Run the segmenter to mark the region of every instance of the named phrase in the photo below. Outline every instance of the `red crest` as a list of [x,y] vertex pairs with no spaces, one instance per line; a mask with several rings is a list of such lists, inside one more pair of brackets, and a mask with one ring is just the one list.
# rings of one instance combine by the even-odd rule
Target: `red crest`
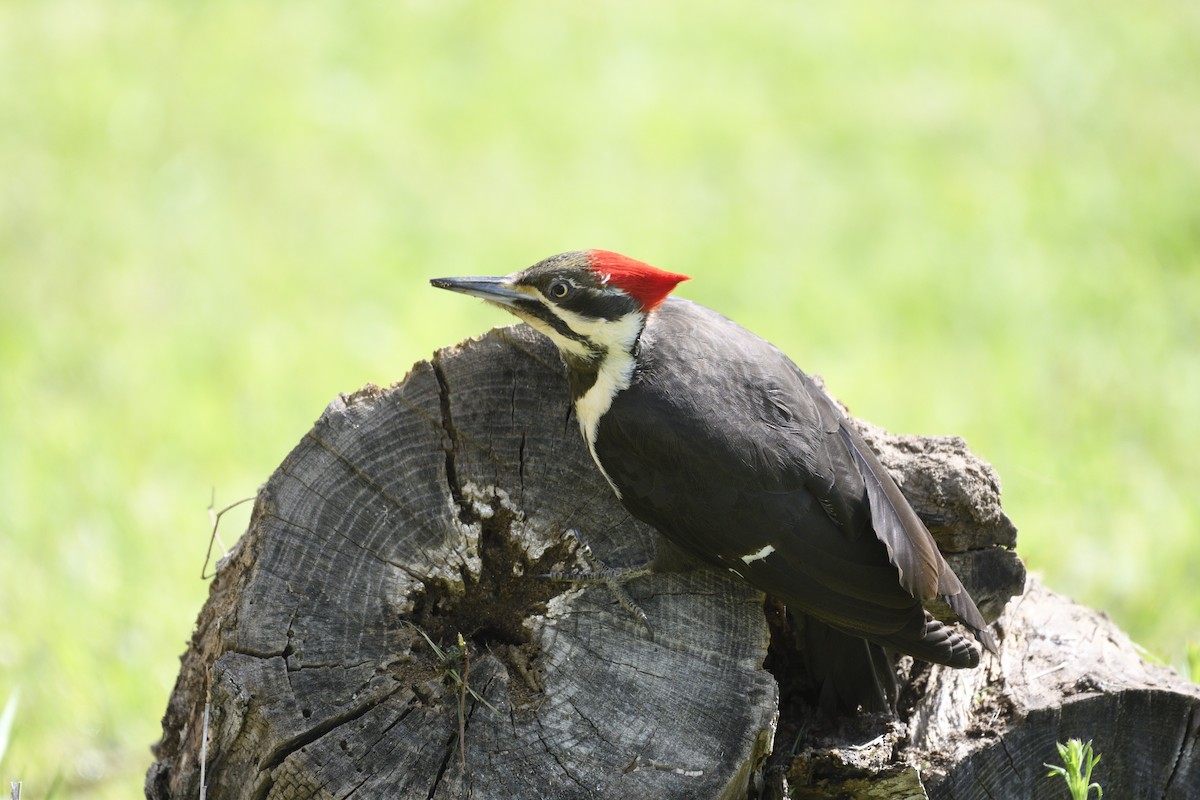
[[606,283],[610,283],[638,300],[647,312],[658,306],[680,282],[690,280],[688,276],[661,270],[643,262],[610,251],[600,250],[590,250],[590,266]]

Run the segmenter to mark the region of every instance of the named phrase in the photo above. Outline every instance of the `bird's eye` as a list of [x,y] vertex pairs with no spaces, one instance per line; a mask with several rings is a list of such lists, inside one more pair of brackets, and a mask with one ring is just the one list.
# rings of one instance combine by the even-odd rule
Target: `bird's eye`
[[572,288],[569,283],[562,281],[556,281],[549,286],[549,293],[552,298],[561,300],[567,297],[570,293]]

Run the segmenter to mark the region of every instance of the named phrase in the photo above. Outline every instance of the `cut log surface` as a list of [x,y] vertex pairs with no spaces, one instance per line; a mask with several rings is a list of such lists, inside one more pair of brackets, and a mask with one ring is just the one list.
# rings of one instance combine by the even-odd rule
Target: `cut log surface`
[[1062,797],[1041,763],[1057,759],[1053,744],[1073,735],[1096,740],[1106,797],[1200,798],[1200,689],[1145,661],[1108,620],[1036,585],[1005,608],[1026,580],[1014,550],[1016,530],[1000,508],[998,479],[958,438],[897,437],[859,422],[989,621],[999,618],[1001,654],[977,670],[949,670],[901,660],[901,714],[828,721],[795,694],[794,658],[771,642],[772,675],[763,665],[779,614],[764,614],[763,596],[733,578],[707,571],[648,574],[623,584],[649,621],[650,631],[602,583],[581,587],[543,577],[548,573],[595,570],[580,540],[608,567],[637,567],[654,556],[656,534],[626,514],[586,452],[570,409],[562,364],[549,341],[516,325],[439,352],[390,389],[371,387],[335,400],[260,491],[249,529],[219,566],[169,702],[145,788],[149,798],[735,798],[749,796],[943,798]]
[[[777,710],[775,681],[763,667],[768,637],[760,593],[711,571],[647,575],[624,585],[653,626],[653,636],[599,584],[580,588],[541,577],[546,572],[585,569],[573,528],[608,566],[640,566],[653,556],[655,533],[628,517],[592,463],[569,411],[561,363],[548,343],[520,327],[497,330],[477,341],[441,351],[389,391],[371,387],[335,401],[260,491],[249,530],[219,568],[169,706],[146,789],[151,797],[199,797],[205,708],[208,712],[205,782],[209,797],[573,798],[742,797],[770,748]],[[470,661],[453,655],[461,633]]]

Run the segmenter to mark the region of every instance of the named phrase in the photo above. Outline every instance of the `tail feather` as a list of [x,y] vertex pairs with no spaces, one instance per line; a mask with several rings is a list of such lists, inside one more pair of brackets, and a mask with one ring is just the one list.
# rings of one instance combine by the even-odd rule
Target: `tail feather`
[[994,655],[998,655],[998,647],[990,629],[967,592],[962,588],[960,583],[959,591],[952,594],[942,595],[942,598],[958,616],[959,620],[988,651]]
[[[873,451],[848,421],[843,419],[838,430],[856,462],[863,477],[876,533],[887,548],[890,560],[900,573],[901,585],[920,602],[941,596],[976,639],[993,654],[997,653],[997,645],[976,605],[938,549],[930,533]],[[974,661],[964,666],[976,666],[980,654],[967,640],[955,631],[951,659],[958,661],[971,658],[962,652],[962,646],[970,646]],[[937,630],[926,626],[926,633],[914,641],[954,630],[937,621]],[[960,666],[941,659],[929,658],[925,660]]]
[[[938,620],[925,611],[920,626],[909,626],[889,635],[871,637],[874,642],[923,660],[955,668],[972,668],[978,665],[981,657],[980,650],[973,640],[954,627]],[[971,632],[990,649],[994,648],[994,641],[990,645],[980,637],[980,632]],[[990,635],[983,631],[987,639],[991,639]]]

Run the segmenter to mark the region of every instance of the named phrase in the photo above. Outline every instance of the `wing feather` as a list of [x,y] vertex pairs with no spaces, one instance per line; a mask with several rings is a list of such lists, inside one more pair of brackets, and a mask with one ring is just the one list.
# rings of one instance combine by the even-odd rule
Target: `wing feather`
[[889,559],[899,572],[901,586],[918,600],[929,601],[937,596],[943,561],[931,536],[876,455],[849,422],[843,419],[839,429],[839,436],[850,452],[864,481],[875,533],[888,550]]

